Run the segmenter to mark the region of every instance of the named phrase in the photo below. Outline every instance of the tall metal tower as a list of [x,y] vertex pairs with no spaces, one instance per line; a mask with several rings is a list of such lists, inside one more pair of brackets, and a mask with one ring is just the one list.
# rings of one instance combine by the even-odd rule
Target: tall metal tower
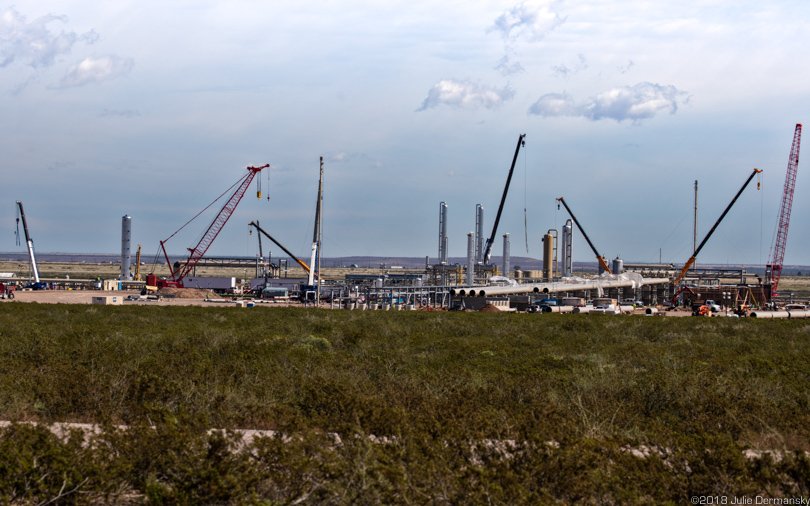
[[787,171],[779,216],[779,220],[776,237],[769,256],[769,261],[766,267],[766,279],[770,281],[772,294],[776,293],[783,266],[783,261],[792,205],[798,165],[802,124],[796,124],[792,146],[788,163]]

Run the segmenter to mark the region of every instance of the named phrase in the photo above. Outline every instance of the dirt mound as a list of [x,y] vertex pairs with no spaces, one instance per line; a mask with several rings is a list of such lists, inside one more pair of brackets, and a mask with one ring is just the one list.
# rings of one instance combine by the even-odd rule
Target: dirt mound
[[160,289],[157,293],[162,296],[170,296],[175,298],[188,299],[203,299],[207,296],[213,298],[219,297],[215,293],[205,289],[183,288],[177,288],[165,287]]
[[494,305],[490,303],[488,303],[480,309],[479,312],[487,313],[491,313],[500,312],[500,309]]

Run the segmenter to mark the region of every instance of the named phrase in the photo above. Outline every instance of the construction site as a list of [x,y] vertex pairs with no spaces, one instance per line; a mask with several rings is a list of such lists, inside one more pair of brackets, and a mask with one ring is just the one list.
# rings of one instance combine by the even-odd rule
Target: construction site
[[[247,168],[242,178],[222,194],[227,197],[216,215],[186,256],[172,255],[166,244],[198,216],[193,217],[168,238],[159,241],[159,257],[146,260],[131,242],[132,216],[122,216],[120,259],[81,270],[77,263],[38,263],[23,205],[18,201],[17,240],[27,250],[27,262],[9,259],[0,265],[0,296],[7,300],[75,301],[105,304],[152,304],[183,299],[207,304],[232,303],[245,307],[278,304],[353,310],[443,310],[501,312],[679,315],[784,318],[808,318],[808,294],[779,290],[797,174],[802,125],[795,125],[775,236],[763,276],[743,268],[695,267],[699,254],[761,169],[752,169],[701,242],[697,234],[697,184],[695,180],[695,229],[692,253],[682,264],[625,262],[622,258],[609,259],[602,255],[586,232],[586,226],[599,217],[578,217],[565,197],[555,199],[569,216],[560,230],[550,229],[542,236],[543,252],[537,269],[513,267],[510,256],[510,235],[498,230],[521,148],[526,144],[525,134],[519,135],[491,230],[487,227],[483,204],[474,207],[475,231],[467,234],[465,261],[453,261],[449,256],[448,203],[438,204],[438,255],[426,255],[417,267],[380,264],[380,268],[324,267],[321,255],[323,184],[324,163],[321,157],[311,249],[307,256],[294,254],[256,220],[249,223],[250,231],[258,236],[259,254],[254,257],[213,257],[206,254],[255,179],[268,165]],[[583,239],[595,261],[593,269],[574,269],[574,236]],[[493,248],[502,241],[502,256],[493,258]]]

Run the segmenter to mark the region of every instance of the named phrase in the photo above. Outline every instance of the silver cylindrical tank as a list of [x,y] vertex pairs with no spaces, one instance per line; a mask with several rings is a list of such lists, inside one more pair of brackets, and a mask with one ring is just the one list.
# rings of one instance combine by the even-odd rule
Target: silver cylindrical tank
[[439,241],[439,264],[447,264],[447,258],[448,254],[447,249],[448,244],[447,233],[447,215],[448,207],[445,202],[441,202],[440,207]]
[[383,287],[384,280],[382,278],[378,278],[374,280],[374,287],[378,289],[384,288]]
[[568,219],[562,229],[562,250],[561,254],[562,258],[562,266],[561,273],[562,277],[572,277],[572,268],[573,264],[572,259],[573,224],[571,219]]
[[554,238],[552,234],[548,233],[543,236],[543,277],[545,281],[549,281],[553,279],[553,256]]
[[122,239],[121,262],[121,267],[119,280],[127,280],[131,279],[130,269],[131,263],[131,217],[125,214],[122,218]]
[[507,232],[503,237],[503,275],[508,277],[509,273],[510,265],[510,246],[509,235]]
[[612,262],[612,274],[618,275],[623,273],[623,260],[617,255],[616,260],[615,258]]
[[475,257],[475,262],[479,264],[483,263],[484,247],[484,232],[483,228],[484,216],[484,210],[483,205],[477,204],[476,207],[475,250],[476,248]]
[[474,232],[468,233],[467,248],[467,267],[466,284],[470,286],[474,286],[474,277],[475,255],[475,251]]
[[[606,272],[603,266],[602,262],[599,262],[598,269],[598,274],[601,275],[605,272]],[[607,265],[607,261],[603,255],[602,260],[604,263],[604,265]]]

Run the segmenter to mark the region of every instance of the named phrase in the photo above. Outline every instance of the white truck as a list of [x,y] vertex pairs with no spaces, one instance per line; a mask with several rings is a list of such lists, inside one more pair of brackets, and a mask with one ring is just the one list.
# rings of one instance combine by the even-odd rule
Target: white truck
[[705,305],[709,307],[710,311],[713,313],[718,313],[721,311],[721,307],[714,300],[708,299],[710,300],[705,300]]

